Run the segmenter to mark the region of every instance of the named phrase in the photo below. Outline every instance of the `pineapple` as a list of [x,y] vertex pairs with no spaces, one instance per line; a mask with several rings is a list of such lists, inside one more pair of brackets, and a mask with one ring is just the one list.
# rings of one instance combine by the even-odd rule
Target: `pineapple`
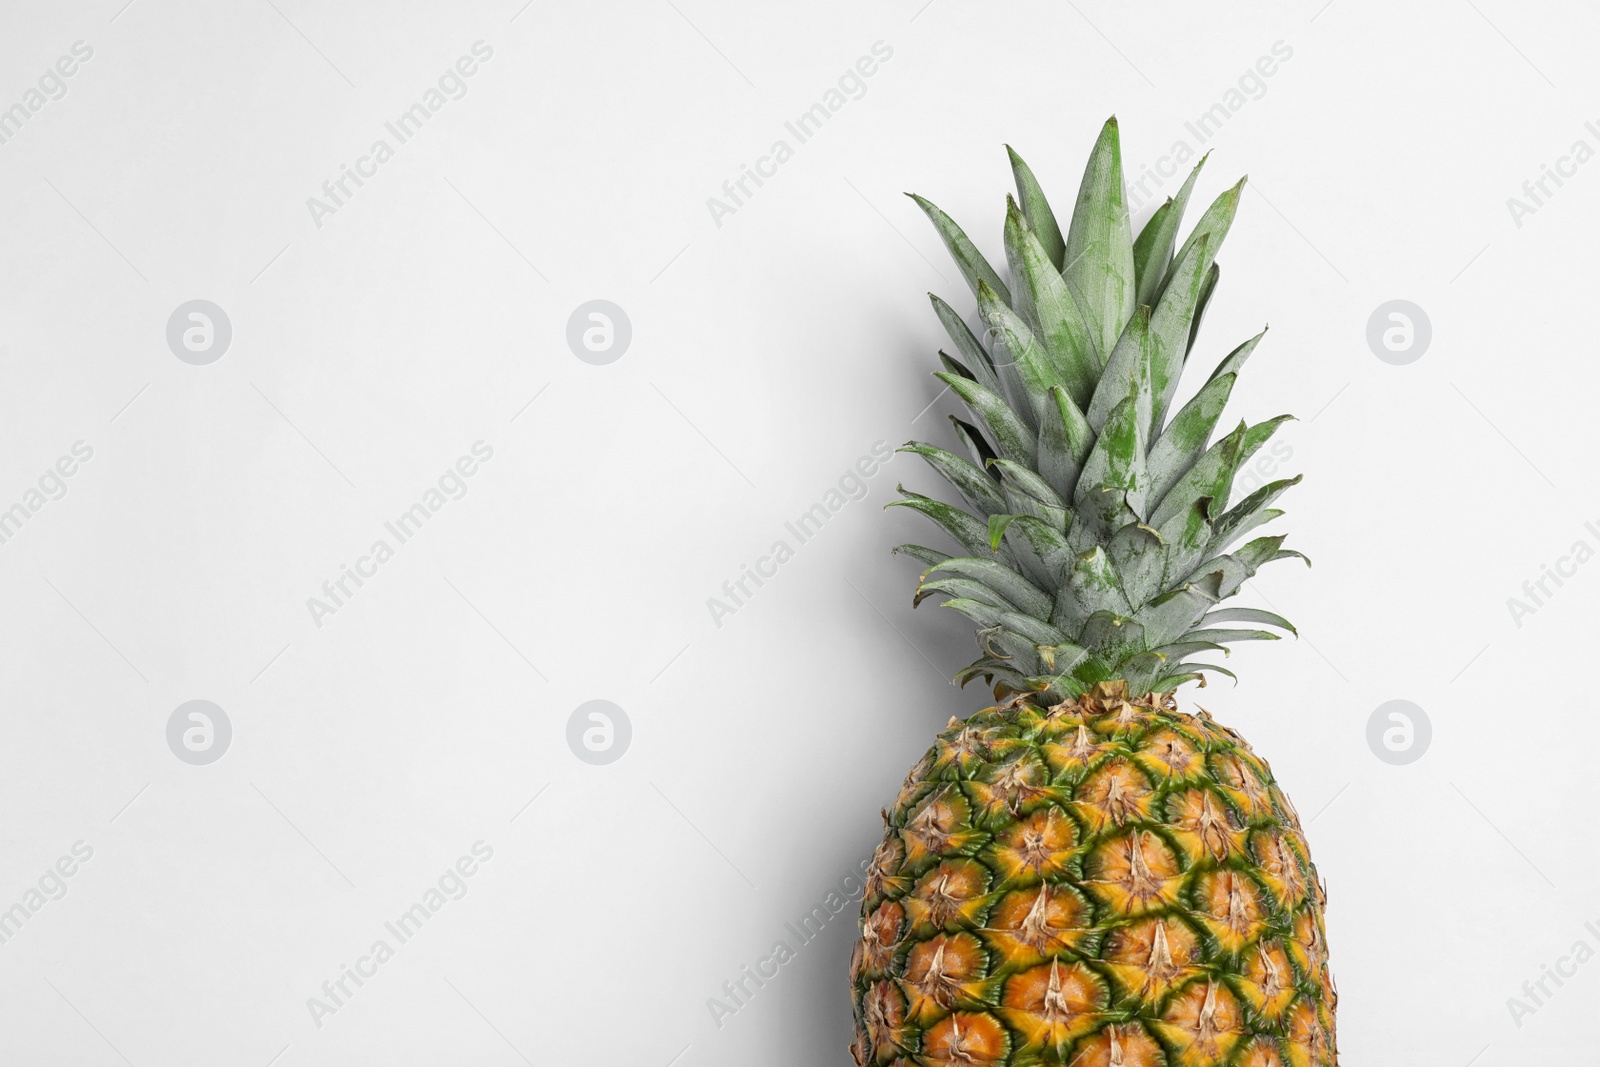
[[971,413],[951,420],[970,460],[920,441],[906,444],[956,489],[964,508],[904,490],[896,504],[924,513],[961,549],[956,555],[912,544],[896,549],[926,565],[915,599],[936,595],[976,623],[980,657],[956,676],[992,684],[997,704],[949,725],[906,778],[868,872],[851,972],[857,1064],[886,1067],[1069,1064],[1075,1067],[1329,1067],[1335,1063],[1335,995],[1324,940],[1324,895],[1295,810],[1248,743],[1204,712],[1179,711],[1173,690],[1222,668],[1191,658],[1293,627],[1266,610],[1218,606],[1264,563],[1294,557],[1281,536],[1245,536],[1281,514],[1271,503],[1298,478],[1269,483],[1229,506],[1234,475],[1287,417],[1240,425],[1210,443],[1225,402],[1259,335],[1232,350],[1189,401],[1171,414],[1176,386],[1219,275],[1215,254],[1234,217],[1244,182],[1220,195],[1180,246],[1176,234],[1201,165],[1133,238],[1123,183],[1116,120],[1103,126],[1064,232],[1027,165],[1011,152],[1018,197],[1008,203],[1004,234],[1009,286],[950,218],[918,197],[977,298],[981,340],[949,304],[931,297],[958,356],[941,353],[940,379]]

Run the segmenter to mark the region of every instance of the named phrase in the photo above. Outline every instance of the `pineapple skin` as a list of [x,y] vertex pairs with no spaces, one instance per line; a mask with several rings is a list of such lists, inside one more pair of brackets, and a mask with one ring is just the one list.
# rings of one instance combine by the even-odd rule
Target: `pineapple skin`
[[1267,766],[1238,734],[1208,717],[1180,712],[1170,693],[1130,697],[1123,683],[1110,681],[1075,699],[1048,707],[1022,695],[950,724],[908,776],[886,819],[886,832],[869,868],[850,974],[856,1026],[851,1052],[860,1067],[987,1067],[1069,1063],[1077,1067],[1331,1067],[1336,1064],[1335,989],[1327,966],[1324,896],[1297,814]]

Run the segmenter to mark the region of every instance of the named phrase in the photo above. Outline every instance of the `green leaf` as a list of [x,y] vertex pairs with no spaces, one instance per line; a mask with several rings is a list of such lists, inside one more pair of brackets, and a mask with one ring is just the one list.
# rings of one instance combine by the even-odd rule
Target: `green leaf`
[[948,416],[954,428],[958,438],[971,456],[972,462],[982,470],[998,484],[999,478],[998,473],[990,473],[989,463],[998,456],[977,428],[953,415]]
[[989,354],[982,346],[959,314],[937,295],[930,293],[929,296],[937,315],[974,378],[985,387],[1002,396],[1004,390]]
[[[1287,535],[1262,536],[1251,541],[1231,555],[1250,568],[1252,573],[1263,564],[1277,558],[1281,558],[1279,551]],[[1295,552],[1297,558],[1305,558]]]
[[939,592],[954,599],[964,598],[973,600],[1007,612],[1015,610],[1016,606],[987,585],[967,578],[955,577],[943,579],[935,579],[923,582],[918,586],[912,606],[919,606],[925,598]]
[[1096,433],[1101,432],[1112,410],[1125,399],[1132,397],[1136,399],[1136,411],[1141,425],[1149,426],[1152,400],[1152,374],[1155,351],[1153,339],[1150,334],[1151,310],[1142,306],[1135,311],[1112,352],[1086,411],[1087,422]]
[[1241,536],[1282,514],[1268,505],[1290,487],[1299,483],[1302,477],[1297,477],[1275,481],[1255,491],[1226,512],[1216,521],[1213,537],[1207,549],[1215,553],[1226,549]]
[[1256,570],[1254,564],[1247,564],[1232,555],[1224,554],[1207,560],[1193,570],[1193,582],[1215,592],[1219,601],[1235,594]]
[[955,359],[942,350],[937,353],[941,363],[946,371],[953,373],[972,381],[977,382],[978,378],[967,365]]
[[[1194,663],[1185,663],[1181,665],[1190,668],[1189,672],[1182,675],[1172,676],[1180,681],[1185,680],[1199,680],[1204,686],[1204,678],[1200,672],[1209,671],[1224,675],[1233,679],[1236,685],[1238,681],[1237,675],[1223,667],[1208,664]],[[1163,684],[1163,688],[1169,687]]]
[[1309,561],[1300,553],[1281,549],[1286,535],[1258,537],[1234,552],[1209,558],[1194,569],[1192,581],[1207,584],[1221,600],[1232,595],[1265,563],[1285,558],[1299,558],[1309,566]]
[[903,554],[911,557],[931,567],[951,558],[949,553],[913,544],[902,544],[891,550],[893,554]]
[[1241,452],[1247,428],[1242,422],[1234,431],[1210,447],[1158,503],[1149,524],[1164,531],[1169,519],[1188,513],[1195,503],[1203,499],[1211,501],[1206,516],[1221,514],[1225,507],[1233,475],[1241,461]]
[[1054,510],[1067,511],[1070,505],[1041,477],[1029,468],[1008,460],[996,460],[993,465],[1002,471],[1006,481],[1012,485],[1020,492],[1039,504]]
[[971,557],[948,557],[923,572],[929,574],[939,571],[954,574],[980,582],[1002,597],[1019,611],[1040,618],[1048,617],[1051,605],[1051,598],[1013,569],[991,558]]
[[1143,515],[1142,505],[1149,484],[1147,471],[1144,429],[1138,416],[1138,399],[1130,396],[1121,401],[1112,411],[1101,431],[1084,465],[1074,503],[1081,510],[1092,490],[1102,487],[1117,490],[1135,513]]
[[1052,620],[1064,628],[1076,631],[1098,612],[1107,612],[1120,617],[1131,616],[1132,610],[1115,566],[1101,547],[1097,547],[1076,557],[1065,586],[1057,597]]
[[1184,352],[1185,359],[1194,346],[1207,308],[1212,295],[1218,283],[1220,275],[1220,265],[1213,262],[1202,283],[1198,297],[1195,311],[1193,315]]
[[[1040,556],[1059,565],[1062,576],[1069,563],[1070,553],[1067,549],[1064,535],[1057,529],[1034,516],[1025,514],[1015,514],[1007,516],[993,516],[990,521],[990,535],[993,536],[997,519],[1005,520],[1001,525],[1001,533],[1009,538],[1019,537],[1038,552]],[[1056,582],[1053,577],[1051,581],[1041,584],[1054,587]],[[1063,557],[1058,553],[1067,553]]]
[[995,480],[973,464],[944,450],[913,440],[896,451],[919,454],[930,466],[956,489],[974,512],[985,516],[1006,510],[1005,499],[995,484]]
[[905,506],[924,514],[938,525],[954,540],[966,548],[969,554],[976,555],[993,551],[999,553],[1001,549],[990,550],[987,542],[985,525],[969,514],[946,503],[905,490],[903,486],[897,488],[904,499],[889,502],[885,507]]
[[1126,679],[1129,692],[1143,694],[1156,689],[1155,679],[1168,671],[1166,656],[1154,650],[1133,655],[1119,664],[1119,673]]
[[1042,645],[1053,647],[1067,641],[1067,635],[1041,619],[1014,612],[1008,612],[1002,616],[1000,624],[1007,630],[1022,636],[1032,643],[1034,654],[1038,653],[1037,646]]
[[1187,510],[1170,518],[1161,528],[1163,561],[1159,589],[1169,589],[1190,580],[1196,563],[1205,556],[1206,546],[1210,543],[1213,528],[1208,513],[1211,498],[1201,497],[1191,503]]
[[1226,374],[1238,374],[1246,360],[1263,338],[1267,331],[1265,327],[1259,334],[1240,345],[1223,360],[1213,372],[1209,380],[1214,380]]
[[1094,390],[1100,367],[1086,323],[1062,276],[1037,238],[1026,228],[1021,214],[1013,203],[1008,203],[1005,237],[1008,264],[1017,287],[1017,309],[1032,327],[1061,383],[1080,405],[1087,403]]
[[1171,262],[1177,234],[1195,182],[1208,157],[1208,152],[1198,162],[1176,195],[1159,207],[1141,231],[1133,246],[1137,284],[1135,301],[1138,305],[1155,307],[1161,293],[1161,287]]
[[943,602],[938,606],[957,611],[981,626],[998,628],[1000,618],[1005,612],[1001,609],[985,602],[964,598],[953,598]]
[[1025,321],[1001,300],[998,294],[986,284],[979,283],[979,312],[991,335],[1009,354],[1009,360],[997,357],[997,373],[1034,432],[1042,420],[1048,398],[1048,390],[1053,386],[1068,386]]
[[936,376],[956,393],[988,431],[998,449],[999,455],[1031,466],[1036,462],[1037,444],[1035,436],[1001,397],[969,380],[946,372],[936,372]]
[[998,514],[989,516],[987,523],[987,532],[989,548],[993,551],[999,551],[1009,527],[1016,521],[1028,517],[1020,514]]
[[1194,491],[1196,481],[1205,483],[1201,494],[1210,498],[1206,514],[1215,522],[1220,522],[1228,507],[1235,475],[1284,422],[1292,420],[1292,416],[1282,415],[1248,427],[1242,423],[1225,441],[1238,437],[1237,447],[1229,454],[1218,451],[1223,442],[1214,445],[1184,477],[1161,504]]
[[[1134,239],[1133,248],[1136,282],[1135,305],[1153,307],[1159,294],[1157,287],[1165,273],[1175,240],[1177,225],[1174,214],[1174,200],[1169,196],[1155,211]],[[1166,241],[1164,257],[1159,245],[1164,236]]]
[[1064,702],[1071,702],[1090,690],[1093,685],[1082,682],[1074,673],[1063,672],[1044,676],[1031,676],[1025,679],[1026,684],[1039,695],[1038,699],[1048,706]]
[[949,252],[975,295],[977,295],[980,282],[987,284],[1010,303],[1009,291],[1002,280],[958,225],[936,206],[924,198],[915,194],[907,194],[922,208],[934,225]]
[[1180,640],[1151,651],[1171,666],[1177,666],[1188,657],[1202,651],[1221,651],[1226,657],[1231,652],[1226,646],[1203,640],[1192,641]]
[[989,655],[1004,661],[1025,675],[1037,672],[1042,666],[1036,643],[1025,636],[997,623],[980,630],[976,635],[980,648]]
[[1105,123],[1085,170],[1066,240],[1062,273],[1082,313],[1102,366],[1134,311],[1136,287],[1131,228],[1123,183],[1118,127],[1114,116]]
[[1266,610],[1244,607],[1218,609],[1207,614],[1200,622],[1205,625],[1227,622],[1241,622],[1275,626],[1298,635],[1296,628],[1287,620],[1281,616]]
[[1270,641],[1280,640],[1281,636],[1267,631],[1249,629],[1204,629],[1188,632],[1179,639],[1185,642],[1210,642],[1225,646],[1230,643],[1255,640]]
[[1141,523],[1130,523],[1117,530],[1106,546],[1107,554],[1117,571],[1122,589],[1131,605],[1140,606],[1158,591],[1163,574],[1164,556],[1164,543],[1158,531]]
[[1175,273],[1151,316],[1149,331],[1152,343],[1151,370],[1153,400],[1148,428],[1151,439],[1157,437],[1181,374],[1191,326],[1206,267],[1204,262],[1211,243],[1206,235],[1201,235],[1192,247],[1187,247],[1174,268]]
[[1128,524],[1141,522],[1144,518],[1128,505],[1126,492],[1118,488],[1099,486],[1082,491],[1074,506],[1074,521],[1068,530],[1068,538],[1075,554],[1090,550],[1097,545],[1104,545],[1115,532]]
[[1040,475],[1065,500],[1072,500],[1083,460],[1093,446],[1094,434],[1078,407],[1061,387],[1054,387],[1049,391],[1054,407],[1046,409],[1039,431],[1037,468]]
[[1295,416],[1284,414],[1251,426],[1247,430],[1243,438],[1240,465],[1248,461],[1263,444],[1272,437],[1279,427],[1289,421],[1295,421]]
[[1079,664],[1089,657],[1090,653],[1079,645],[1068,642],[1064,642],[1051,646],[1041,645],[1038,650],[1042,662],[1046,670],[1056,672],[1064,676]]
[[1074,555],[1066,537],[1058,530],[1033,515],[990,516],[988,527],[989,544],[1009,553],[1010,558],[1015,559],[1040,588],[1057,588],[1064,580]]
[[1180,672],[1160,676],[1150,684],[1150,690],[1156,692],[1169,692],[1186,683],[1192,681],[1198,682],[1203,689],[1205,685],[1205,679],[1202,673],[1196,672]]
[[1028,225],[1058,273],[1063,263],[1065,243],[1057,221],[1042,189],[1028,166],[1008,144],[1007,149],[1017,188],[1017,196]]
[[1148,646],[1145,628],[1138,621],[1120,616],[1105,610],[1092,615],[1084,625],[1079,637],[1079,643],[1090,650],[1093,655],[1111,665],[1119,664],[1131,656],[1142,653]]
[[1221,194],[1206,210],[1175,257],[1163,284],[1164,288],[1170,286],[1179,264],[1201,239],[1209,237],[1209,248],[1199,264],[1199,273],[1202,277],[1210,268],[1233,222],[1246,180],[1242,178],[1235,185]]
[[1063,509],[1055,508],[1039,501],[1031,495],[1020,490],[1013,480],[1007,480],[1002,483],[1002,490],[1007,500],[1009,512],[1034,518],[1065,535],[1071,523],[1071,513]]
[[965,667],[954,676],[955,683],[964,688],[974,677],[983,676],[988,681],[1000,681],[1017,691],[1026,691],[1028,687],[1023,675],[1006,661],[995,657],[984,657]]
[[1151,481],[1150,499],[1160,501],[1166,496],[1181,477],[1190,470],[1205,450],[1237,379],[1235,374],[1229,373],[1208,382],[1168,424],[1150,451],[1148,464]]
[[1134,619],[1141,624],[1151,647],[1160,647],[1176,640],[1182,634],[1189,631],[1219,599],[1194,584],[1189,584],[1159,596],[1135,612]]

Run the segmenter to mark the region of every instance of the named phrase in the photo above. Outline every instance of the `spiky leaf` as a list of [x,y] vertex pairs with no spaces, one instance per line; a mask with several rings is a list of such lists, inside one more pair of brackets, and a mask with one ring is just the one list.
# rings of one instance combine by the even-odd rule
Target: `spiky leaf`
[[1009,303],[1011,294],[1005,284],[961,228],[947,215],[929,200],[915,194],[908,194],[928,216],[972,291],[976,297],[980,283],[985,283]]
[[1029,228],[1036,237],[1052,265],[1059,272],[1063,262],[1065,242],[1058,223],[1041,187],[1028,166],[1008,144],[1007,149],[1016,185],[1018,199]]
[[1208,157],[1208,152],[1196,164],[1176,195],[1165,202],[1153,215],[1134,242],[1135,269],[1137,282],[1136,301],[1138,305],[1154,307],[1160,294],[1172,256],[1181,222],[1196,180]]
[[1008,262],[1016,288],[1018,309],[1034,330],[1061,384],[1079,406],[1087,403],[1094,390],[1100,367],[1087,326],[1065,281],[1039,240],[1025,226],[1021,214],[1013,204],[1008,204],[1005,238]]
[[1067,236],[1062,273],[1083,315],[1103,365],[1135,308],[1136,285],[1130,222],[1123,184],[1118,125],[1114,117],[1105,123],[1084,173]]
[[1000,396],[965,378],[945,372],[936,372],[936,376],[963,400],[969,409],[988,431],[1001,456],[1032,465],[1036,457],[1036,437],[1006,402]]

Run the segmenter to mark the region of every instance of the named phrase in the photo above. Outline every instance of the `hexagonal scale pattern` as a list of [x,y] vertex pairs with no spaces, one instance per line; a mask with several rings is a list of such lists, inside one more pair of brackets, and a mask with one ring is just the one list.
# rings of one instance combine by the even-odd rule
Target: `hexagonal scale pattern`
[[1322,892],[1295,810],[1246,741],[1208,716],[1180,713],[1170,694],[1130,698],[1121,683],[1104,683],[1077,701],[1043,708],[1020,697],[950,724],[908,776],[886,819],[887,831],[869,870],[851,976],[856,1024],[852,1053],[861,1067],[990,1067],[1069,1063],[1077,1067],[1333,1067],[1336,1063],[1334,989],[1327,965]]

